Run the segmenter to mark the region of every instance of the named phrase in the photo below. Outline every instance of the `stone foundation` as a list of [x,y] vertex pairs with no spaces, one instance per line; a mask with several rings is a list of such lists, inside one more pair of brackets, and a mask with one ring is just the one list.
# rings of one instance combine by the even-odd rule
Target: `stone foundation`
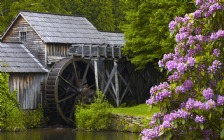
[[111,129],[115,131],[121,131],[134,132],[138,133],[147,126],[149,122],[149,118],[145,117],[132,116],[120,114],[113,114],[112,118],[112,122]]

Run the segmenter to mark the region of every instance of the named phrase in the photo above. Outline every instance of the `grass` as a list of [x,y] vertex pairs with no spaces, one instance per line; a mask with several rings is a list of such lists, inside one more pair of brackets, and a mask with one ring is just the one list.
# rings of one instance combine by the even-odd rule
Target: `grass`
[[130,107],[125,107],[113,108],[112,111],[113,114],[123,114],[133,116],[140,116],[147,117],[151,117],[154,113],[159,111],[159,108],[152,108],[150,111],[149,108],[146,104],[141,104],[136,106]]

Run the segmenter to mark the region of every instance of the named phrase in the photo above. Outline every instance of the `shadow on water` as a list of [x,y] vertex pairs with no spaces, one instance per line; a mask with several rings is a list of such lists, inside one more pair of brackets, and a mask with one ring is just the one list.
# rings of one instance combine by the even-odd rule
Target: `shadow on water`
[[116,132],[109,132],[107,131],[103,132],[99,132],[79,131],[74,131],[73,129],[67,128],[45,128],[43,129],[36,129],[30,130],[23,132],[1,132],[0,135],[0,140],[137,140],[139,139],[139,135],[138,133],[134,133]]

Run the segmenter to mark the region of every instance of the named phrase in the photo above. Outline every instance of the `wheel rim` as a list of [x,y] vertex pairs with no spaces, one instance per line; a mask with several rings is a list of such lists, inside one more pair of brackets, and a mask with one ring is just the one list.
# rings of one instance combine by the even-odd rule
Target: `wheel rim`
[[77,104],[79,96],[85,94],[89,94],[87,95],[94,94],[91,92],[95,91],[95,86],[94,73],[92,65],[89,61],[84,60],[80,58],[73,58],[71,59],[62,60],[59,62],[52,68],[51,72],[57,72],[57,76],[55,77],[55,81],[54,90],[52,90],[54,95],[54,101],[56,108],[57,111],[60,116],[66,123],[70,124],[74,124],[74,118],[75,104]]

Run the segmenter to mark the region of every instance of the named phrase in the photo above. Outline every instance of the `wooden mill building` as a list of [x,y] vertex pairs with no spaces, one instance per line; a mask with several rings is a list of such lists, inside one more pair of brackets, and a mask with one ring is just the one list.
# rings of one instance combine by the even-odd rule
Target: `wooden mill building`
[[23,109],[33,109],[37,107],[42,101],[42,97],[40,83],[44,80],[46,76],[48,71],[31,53],[22,43],[1,43],[0,41],[0,72],[6,72],[10,73],[9,83],[10,87],[10,91],[17,91],[17,97]]
[[[10,83],[9,83],[11,91],[17,90],[18,94],[18,98],[22,105],[23,109],[33,109],[37,107],[37,104],[42,103],[42,93],[40,89],[41,85],[40,83],[43,82],[52,65],[56,62],[64,58],[68,57],[68,49],[74,46],[92,46],[97,45],[108,44],[112,46],[123,46],[124,42],[124,35],[120,33],[99,32],[85,17],[64,15],[51,14],[35,12],[25,11],[21,11],[15,18],[1,37],[0,64],[1,72],[5,71],[10,73]],[[32,103],[35,98],[35,102],[33,105]]]
[[121,33],[99,32],[85,17],[77,16],[62,15],[41,13],[37,12],[21,11],[15,18],[1,37],[0,42],[0,72],[10,72],[9,86],[11,91],[16,90],[18,99],[23,109],[35,109],[38,104],[47,104],[50,113],[53,118],[60,115],[63,120],[68,123],[73,123],[74,109],[74,104],[79,95],[88,95],[86,99],[90,100],[90,95],[98,89],[99,89],[108,97],[114,101],[115,106],[119,106],[127,96],[131,96],[140,103],[145,101],[146,96],[153,81],[153,75],[150,74],[151,68],[141,72],[136,72],[134,66],[122,55],[121,50],[124,44],[124,35]]

